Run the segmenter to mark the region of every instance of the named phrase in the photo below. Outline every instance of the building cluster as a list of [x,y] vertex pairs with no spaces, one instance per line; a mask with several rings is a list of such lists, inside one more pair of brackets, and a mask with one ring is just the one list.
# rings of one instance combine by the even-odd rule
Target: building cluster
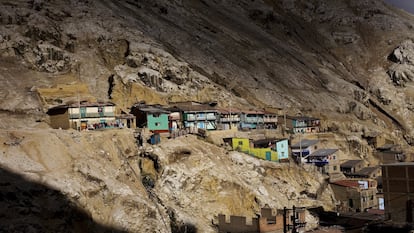
[[[293,160],[302,166],[313,168],[330,177],[330,184],[337,200],[337,211],[342,212],[359,212],[376,210],[385,211],[386,217],[393,220],[413,222],[414,176],[414,163],[405,163],[412,160],[399,146],[383,139],[378,135],[371,136],[366,138],[369,144],[375,148],[375,155],[382,166],[370,166],[362,160],[344,160],[338,157],[338,148],[323,148],[317,139],[306,139],[306,135],[320,132],[320,119],[309,117],[284,117],[284,129],[289,129],[289,133],[299,135],[299,142],[291,145],[287,138],[278,138],[256,140],[236,137],[222,139],[233,149],[261,159],[279,162]],[[49,109],[50,123],[53,128],[84,130],[94,130],[112,128],[144,128],[155,134],[164,133],[175,135],[180,132],[195,133],[200,131],[227,130],[280,129],[277,114],[261,110],[243,110],[232,108],[219,108],[216,103],[179,102],[164,106],[139,103],[132,105],[129,112],[117,110],[115,104],[107,102],[101,103],[79,102],[54,107]],[[159,142],[159,138],[154,137],[154,142]]]

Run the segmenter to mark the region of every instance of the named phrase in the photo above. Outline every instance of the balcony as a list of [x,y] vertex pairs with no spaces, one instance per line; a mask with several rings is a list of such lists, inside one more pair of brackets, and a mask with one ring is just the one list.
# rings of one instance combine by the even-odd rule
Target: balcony
[[217,120],[217,117],[215,116],[201,116],[187,115],[186,120],[189,121],[213,121]]
[[220,122],[240,122],[240,118],[238,117],[234,117],[230,118],[220,118]]
[[71,119],[88,118],[94,118],[109,117],[113,117],[116,115],[112,112],[104,112],[102,113],[95,112],[91,113],[81,113],[81,115],[79,115],[79,113],[70,114],[69,117]]

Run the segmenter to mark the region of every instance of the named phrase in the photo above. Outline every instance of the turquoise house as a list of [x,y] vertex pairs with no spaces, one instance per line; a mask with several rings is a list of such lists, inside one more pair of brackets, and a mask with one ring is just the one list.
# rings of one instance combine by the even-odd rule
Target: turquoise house
[[289,146],[288,139],[278,139],[280,140],[275,140],[275,148],[278,155],[278,159],[280,160],[284,159],[288,159],[289,157]]
[[135,115],[137,119],[136,123],[138,128],[142,128],[145,127],[149,130],[155,133],[169,132],[169,116],[170,112],[165,110],[158,106],[157,106],[136,105],[138,106],[133,106],[131,113]]

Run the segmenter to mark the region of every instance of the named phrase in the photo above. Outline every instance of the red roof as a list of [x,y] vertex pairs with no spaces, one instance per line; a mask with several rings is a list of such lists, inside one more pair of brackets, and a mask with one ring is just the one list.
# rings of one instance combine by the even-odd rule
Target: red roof
[[342,180],[338,181],[331,183],[333,184],[346,187],[359,187],[359,184],[357,180]]

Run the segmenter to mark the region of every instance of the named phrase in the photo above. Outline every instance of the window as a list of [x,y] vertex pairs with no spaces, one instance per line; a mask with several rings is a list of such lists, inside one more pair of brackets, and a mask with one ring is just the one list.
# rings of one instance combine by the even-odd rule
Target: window
[[333,166],[333,170],[336,171],[337,170],[337,166]]
[[155,122],[155,126],[161,126],[161,123],[159,122]]
[[243,145],[243,141],[238,141],[238,145]]

